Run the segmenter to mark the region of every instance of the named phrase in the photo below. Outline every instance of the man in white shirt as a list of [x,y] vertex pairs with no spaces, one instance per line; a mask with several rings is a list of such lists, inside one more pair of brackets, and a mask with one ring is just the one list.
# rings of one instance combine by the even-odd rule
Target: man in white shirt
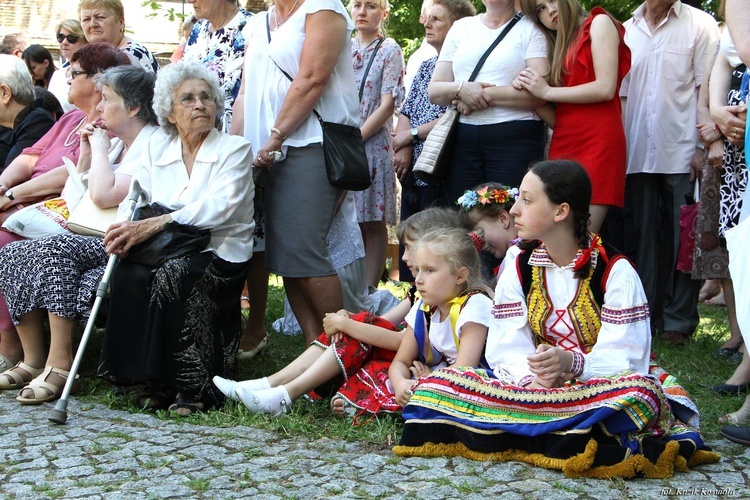
[[660,331],[663,339],[683,344],[698,325],[697,298],[701,282],[691,280],[690,275],[676,270],[680,231],[678,218],[680,206],[685,203],[685,195],[693,192],[691,168],[695,164],[699,169],[702,150],[698,149],[696,115],[698,90],[704,80],[703,69],[709,45],[720,36],[717,24],[709,14],[674,0],[646,0],[626,23],[625,41],[632,51],[632,67],[621,88],[628,153],[626,192],[626,207],[632,212],[637,235],[637,249],[636,264],[650,304],[652,329]]

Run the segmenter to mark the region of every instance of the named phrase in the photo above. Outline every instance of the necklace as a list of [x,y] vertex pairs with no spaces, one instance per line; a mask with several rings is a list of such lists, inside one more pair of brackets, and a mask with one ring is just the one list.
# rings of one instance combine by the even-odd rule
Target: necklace
[[[80,141],[80,135],[73,136],[80,128],[86,121],[87,117],[84,117],[79,123],[68,135],[64,143],[65,148],[73,145]],[[71,137],[74,139],[71,141]]]
[[300,0],[296,0],[292,6],[291,10],[279,22],[277,19],[277,8],[274,4],[273,18],[275,27],[274,26],[273,31],[276,31],[279,27],[281,25],[291,16],[298,4]]

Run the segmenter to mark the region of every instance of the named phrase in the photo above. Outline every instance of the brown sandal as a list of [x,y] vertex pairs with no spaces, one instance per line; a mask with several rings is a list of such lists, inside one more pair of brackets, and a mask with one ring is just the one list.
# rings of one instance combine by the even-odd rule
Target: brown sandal
[[0,390],[19,389],[26,387],[33,379],[41,374],[45,370],[35,368],[20,361],[12,368],[0,373]]

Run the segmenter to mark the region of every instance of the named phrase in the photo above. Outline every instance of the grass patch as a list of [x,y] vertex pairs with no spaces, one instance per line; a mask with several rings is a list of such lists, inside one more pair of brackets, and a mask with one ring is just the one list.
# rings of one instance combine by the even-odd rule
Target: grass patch
[[[742,397],[717,397],[710,388],[725,381],[737,366],[728,361],[711,355],[729,336],[726,308],[699,305],[701,320],[693,339],[681,348],[661,342],[656,338],[651,346],[659,363],[682,383],[700,409],[702,430],[706,439],[718,439],[722,425],[717,422],[719,417],[740,407],[743,401]],[[289,414],[277,419],[264,415],[251,414],[243,405],[230,401],[223,407],[182,420],[194,424],[223,428],[229,428],[239,425],[261,428],[284,436],[305,436],[313,440],[328,438],[345,442],[358,442],[377,450],[388,449],[399,441],[402,429],[402,422],[399,417],[390,415],[379,416],[353,427],[350,420],[333,418],[327,400],[315,403],[302,399],[294,403]],[[273,373],[293,360],[304,349],[302,336],[288,336],[272,330],[272,322],[283,315],[284,290],[282,281],[273,275],[270,281],[266,325],[270,338],[269,346],[256,358],[239,364],[238,379],[258,378]],[[82,391],[75,397],[88,406],[96,402],[111,408],[135,413],[143,411],[136,405],[136,394],[115,394],[112,385],[95,376],[102,336],[95,334],[91,338],[80,372],[82,376]],[[384,286],[402,298],[407,290],[406,284],[389,282]],[[261,450],[254,449],[243,451],[248,458],[262,454]],[[105,435],[129,440],[129,436],[108,431]],[[158,419],[171,419],[166,411],[155,413]],[[400,460],[395,457],[387,463],[396,464]],[[92,452],[101,451],[93,447]]]
[[207,479],[191,479],[187,481],[187,486],[191,489],[198,492],[205,492],[209,489],[210,485],[210,481]]

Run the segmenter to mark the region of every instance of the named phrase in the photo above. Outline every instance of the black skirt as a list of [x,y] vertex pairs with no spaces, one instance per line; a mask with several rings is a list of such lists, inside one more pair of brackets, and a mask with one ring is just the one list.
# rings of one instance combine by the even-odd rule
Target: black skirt
[[122,260],[118,262],[110,280],[110,304],[99,369],[99,376],[143,381],[150,380],[181,393],[191,402],[200,402],[209,407],[223,400],[223,396],[212,384],[212,376],[233,377],[236,370],[236,357],[241,335],[240,312],[237,302],[246,277],[248,263],[232,263],[221,259],[211,252],[205,252],[172,260],[155,269]]

